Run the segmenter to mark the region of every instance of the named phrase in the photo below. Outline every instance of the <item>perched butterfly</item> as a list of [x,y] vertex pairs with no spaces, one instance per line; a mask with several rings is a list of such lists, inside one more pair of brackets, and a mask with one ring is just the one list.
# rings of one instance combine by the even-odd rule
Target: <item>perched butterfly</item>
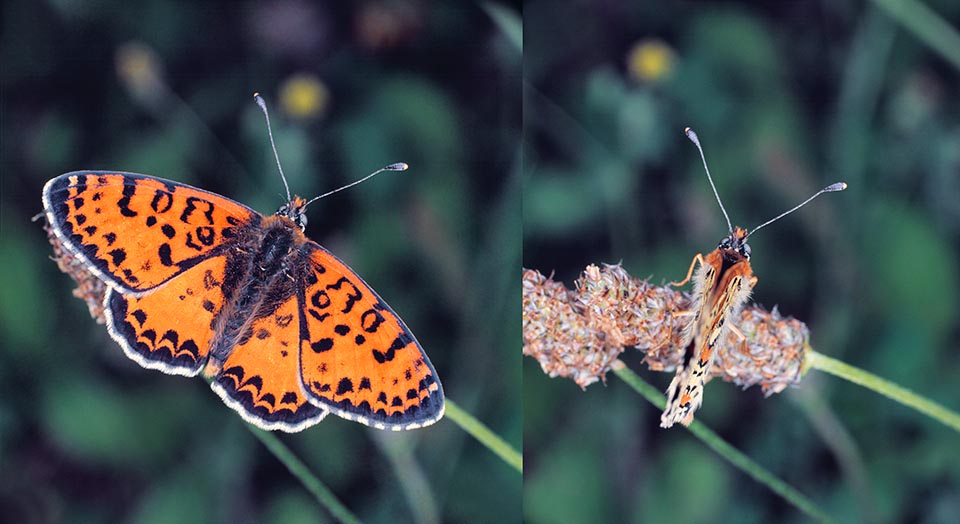
[[[428,426],[443,416],[443,391],[431,362],[401,318],[347,265],[304,235],[306,200],[294,195],[273,216],[266,216],[228,198],[181,183],[133,173],[102,171],[68,172],[49,181],[42,191],[47,221],[63,248],[108,287],[102,304],[109,332],[128,356],[144,367],[192,377],[203,371],[217,394],[246,420],[266,430],[299,431],[321,421],[328,412],[380,429],[403,430]],[[376,172],[406,170],[406,164],[394,164]],[[266,116],[267,106],[256,97]]]
[[[708,170],[702,148],[695,132],[688,127],[684,131],[698,149],[711,186],[728,224],[729,234],[720,241],[717,248],[705,256],[696,254],[684,279],[671,285],[681,286],[693,279],[693,307],[689,313],[693,317],[684,331],[683,347],[687,349],[688,358],[678,369],[667,391],[667,405],[661,417],[661,427],[667,428],[678,422],[689,426],[702,401],[704,383],[710,378],[709,371],[714,359],[716,346],[731,332],[743,341],[744,336],[732,323],[739,315],[757,281],[750,264],[751,250],[747,240],[753,233],[801,207],[823,193],[845,190],[847,185],[841,182],[826,187],[795,207],[749,231],[732,226]],[[693,269],[699,264],[695,274]]]

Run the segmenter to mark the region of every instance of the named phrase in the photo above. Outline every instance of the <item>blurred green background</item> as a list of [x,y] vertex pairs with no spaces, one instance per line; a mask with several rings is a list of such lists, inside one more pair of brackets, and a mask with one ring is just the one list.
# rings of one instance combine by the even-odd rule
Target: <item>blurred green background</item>
[[[518,5],[405,1],[317,2],[282,0],[262,2],[90,2],[53,0],[3,2],[0,60],[2,182],[0,190],[0,522],[190,522],[325,522],[331,520],[292,475],[248,433],[241,418],[221,403],[204,382],[142,369],[126,357],[71,292],[72,282],[57,270],[40,224],[29,220],[42,209],[40,193],[46,179],[77,169],[127,170],[173,179],[212,190],[271,214],[283,201],[283,188],[269,147],[263,117],[251,98],[259,90],[270,104],[277,146],[292,190],[307,198],[350,182],[389,163],[407,161],[410,171],[383,175],[310,206],[308,234],[347,262],[401,314],[431,357],[448,395],[519,449],[522,435],[519,338],[521,55],[516,34],[505,33],[490,14],[519,28]],[[366,522],[515,522],[520,514],[521,476],[449,421],[408,433],[379,432],[333,417],[297,435],[279,435],[342,502]]]
[[[958,240],[960,236],[960,45],[948,38],[949,57],[934,51],[923,39],[938,37],[936,24],[917,24],[912,32],[882,7],[894,2],[562,2],[534,0],[524,3],[524,263],[571,286],[587,263],[622,263],[632,275],[659,283],[682,278],[694,253],[712,251],[727,229],[694,147],[682,133],[685,126],[696,128],[721,197],[734,223],[749,229],[802,201],[824,185],[843,179],[850,190],[828,195],[752,237],[755,301],[808,323],[814,349],[883,376],[954,409],[959,409]],[[659,429],[659,412],[615,377],[582,392],[571,380],[547,378],[532,358],[523,362],[525,479],[524,515],[530,523],[628,522],[808,522],[806,516],[720,458],[681,428]],[[843,522],[956,522],[960,511],[960,438],[954,431],[872,392],[814,371],[796,388],[765,400],[757,388],[745,391],[716,380],[709,384],[697,418]],[[666,389],[672,375],[645,370],[638,351],[627,350],[623,360],[658,388]],[[960,4],[939,0],[926,2],[946,25],[960,24]],[[904,11],[923,13],[915,4]]]

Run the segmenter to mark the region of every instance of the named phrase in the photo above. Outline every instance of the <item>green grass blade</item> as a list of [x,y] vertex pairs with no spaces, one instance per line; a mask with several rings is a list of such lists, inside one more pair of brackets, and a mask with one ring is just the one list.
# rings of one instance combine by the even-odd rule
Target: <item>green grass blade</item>
[[920,1],[914,0],[873,0],[875,4],[885,11],[888,15],[902,25],[917,38],[929,46],[957,68],[960,69],[960,33],[945,20]]
[[[716,433],[700,422],[695,420],[687,429],[722,457],[741,470],[785,499],[791,504],[811,517],[821,522],[832,522],[832,519],[809,499],[722,439]],[[664,395],[658,390],[638,376],[618,360],[613,367],[613,372],[633,389],[659,409],[664,409],[666,402]]]
[[960,433],[960,414],[947,408],[942,405],[875,375],[812,350],[808,350],[805,364],[807,368],[817,369],[870,389],[906,406],[910,407],[940,422]]
[[490,2],[482,2],[480,5],[484,11],[488,14],[495,24],[504,34],[510,43],[514,45],[518,52],[522,52],[523,46],[522,27],[522,23],[518,14],[513,10],[501,5]]
[[336,497],[291,450],[278,439],[274,434],[255,427],[249,424],[245,424],[248,428],[264,445],[303,485],[316,499],[320,505],[326,508],[336,520],[344,524],[357,524],[361,522],[351,511],[339,501]]
[[511,466],[522,474],[523,470],[523,459],[521,453],[514,449],[504,440],[448,398],[445,398],[445,417],[452,421]]

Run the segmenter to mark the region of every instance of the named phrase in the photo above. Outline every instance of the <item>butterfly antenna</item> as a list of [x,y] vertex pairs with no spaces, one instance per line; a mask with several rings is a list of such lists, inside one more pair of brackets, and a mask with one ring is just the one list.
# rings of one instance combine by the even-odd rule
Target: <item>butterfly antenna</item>
[[280,175],[284,184],[288,201],[292,200],[288,184],[282,169],[273,136],[267,107],[264,98],[258,93],[254,93],[254,98],[257,104],[264,113],[268,129],[268,133],[271,145],[275,158]]
[[717,201],[723,213],[727,223],[729,232],[733,232],[732,224],[719,196],[718,192],[713,181],[706,162],[702,147],[700,143],[697,135],[693,129],[687,126],[684,131],[687,136],[696,146],[699,152],[709,181],[715,195]]
[[315,201],[356,185],[372,177],[385,171],[404,171],[408,169],[408,164],[402,162],[389,165],[379,169],[376,171],[360,179],[334,190],[328,192],[313,198],[306,203],[304,207]]
[[764,223],[752,229],[744,239],[744,241],[760,229],[799,209],[823,193],[843,191],[849,186],[844,182],[837,182],[822,189],[798,205],[791,209]]

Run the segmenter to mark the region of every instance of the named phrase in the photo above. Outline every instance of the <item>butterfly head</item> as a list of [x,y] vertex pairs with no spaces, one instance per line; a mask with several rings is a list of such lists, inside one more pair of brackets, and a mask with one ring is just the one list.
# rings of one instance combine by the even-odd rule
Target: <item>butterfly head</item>
[[726,259],[733,261],[741,259],[749,260],[751,255],[751,248],[746,242],[748,231],[739,227],[734,227],[732,232],[718,243],[718,248]]
[[285,217],[293,221],[303,232],[307,224],[307,218],[305,214],[305,209],[308,203],[305,199],[295,195],[286,204],[282,205],[274,215]]

